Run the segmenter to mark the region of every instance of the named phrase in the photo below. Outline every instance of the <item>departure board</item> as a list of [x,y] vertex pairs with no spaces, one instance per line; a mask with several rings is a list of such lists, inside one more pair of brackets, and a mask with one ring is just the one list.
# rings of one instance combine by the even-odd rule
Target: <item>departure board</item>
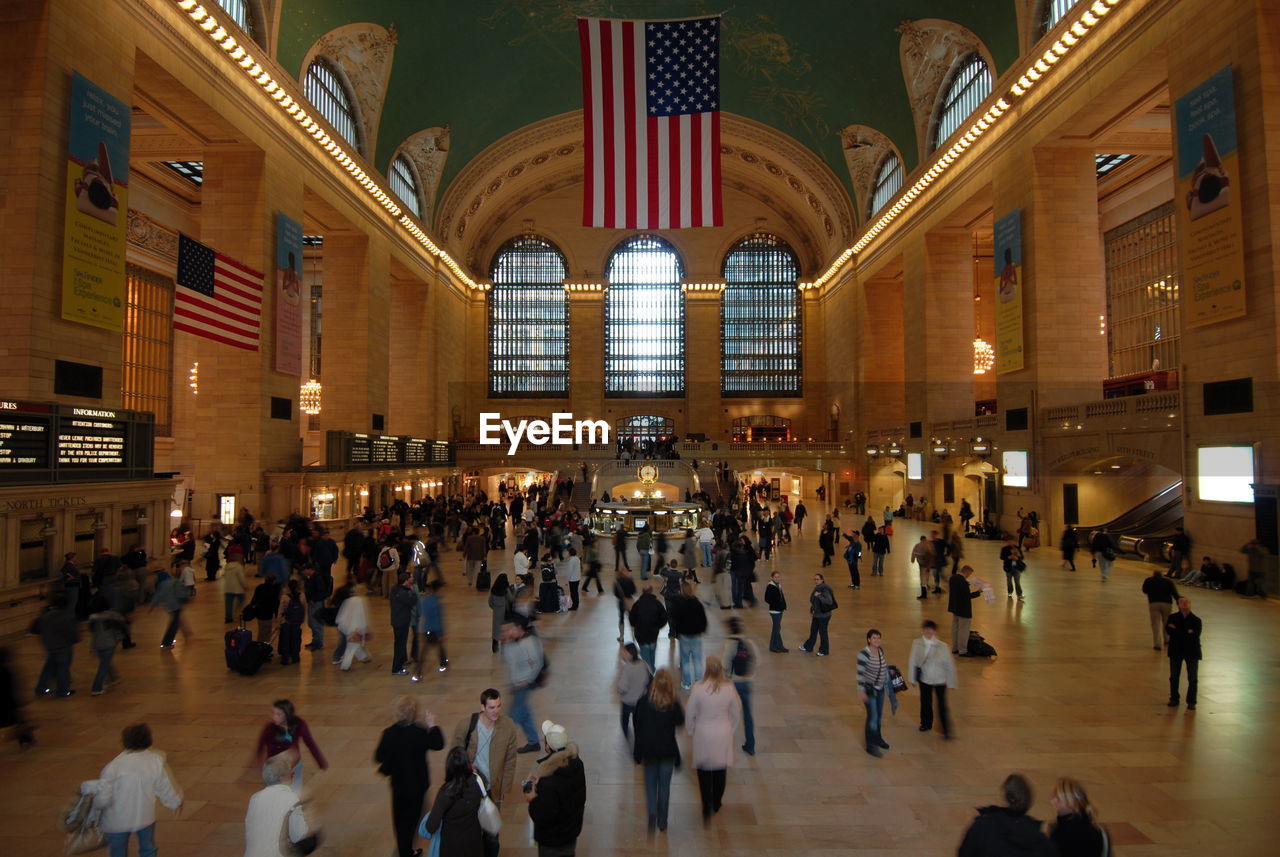
[[337,431],[328,431],[326,441],[326,468],[330,470],[386,468],[441,465],[451,465],[455,459],[453,445],[448,442],[401,436],[378,435]]
[[0,484],[28,484],[149,478],[153,475],[154,418],[151,414],[122,410],[0,400]]

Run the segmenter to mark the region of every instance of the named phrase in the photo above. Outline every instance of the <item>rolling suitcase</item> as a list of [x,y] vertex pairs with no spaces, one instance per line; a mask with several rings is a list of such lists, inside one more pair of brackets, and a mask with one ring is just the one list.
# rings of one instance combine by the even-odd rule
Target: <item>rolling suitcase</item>
[[542,613],[556,613],[561,611],[560,600],[561,587],[552,579],[540,584],[537,605],[538,611]]
[[491,587],[491,576],[487,566],[487,561],[482,561],[480,568],[477,574],[475,586],[478,591],[488,591]]
[[225,658],[228,669],[237,670],[244,653],[253,641],[251,633],[242,624],[225,634]]
[[251,676],[257,673],[263,665],[271,659],[273,651],[272,647],[269,643],[259,642],[252,642],[245,648],[236,670],[242,675]]

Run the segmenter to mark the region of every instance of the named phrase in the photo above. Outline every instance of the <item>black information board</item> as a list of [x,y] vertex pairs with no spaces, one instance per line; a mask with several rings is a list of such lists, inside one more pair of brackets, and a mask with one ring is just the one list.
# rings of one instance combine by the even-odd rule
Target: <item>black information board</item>
[[154,418],[152,414],[122,410],[0,400],[0,484],[32,484],[66,482],[123,480],[149,478],[153,475]]
[[411,466],[452,465],[455,460],[453,445],[448,442],[401,436],[394,436],[336,431],[328,431],[326,439],[326,468],[331,470],[348,469],[376,469]]

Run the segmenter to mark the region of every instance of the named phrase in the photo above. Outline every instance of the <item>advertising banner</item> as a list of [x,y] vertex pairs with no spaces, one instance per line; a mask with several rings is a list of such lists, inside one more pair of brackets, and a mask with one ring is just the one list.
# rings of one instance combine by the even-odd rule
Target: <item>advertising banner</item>
[[278,213],[277,238],[275,313],[275,371],[299,377],[302,373],[302,226],[284,214]]
[[1023,292],[1024,286],[1022,265],[1021,210],[1017,209],[994,223],[994,241],[996,302],[995,313],[996,321],[995,372],[1001,374],[1022,370],[1024,366],[1023,311]]
[[109,94],[78,73],[72,75],[67,169],[66,174],[61,318],[113,331],[123,331],[125,295],[125,263],[130,131],[130,106]]
[[1239,165],[1234,98],[1231,66],[1227,66],[1176,100],[1175,113],[1179,192],[1177,198],[1179,244],[1182,249],[1181,299],[1187,327],[1196,327],[1243,316],[1246,312]]

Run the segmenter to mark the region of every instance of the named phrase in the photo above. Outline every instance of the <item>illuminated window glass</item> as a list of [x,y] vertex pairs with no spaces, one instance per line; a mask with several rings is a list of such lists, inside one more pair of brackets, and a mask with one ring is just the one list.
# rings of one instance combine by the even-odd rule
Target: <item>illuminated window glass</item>
[[608,286],[605,303],[605,393],[609,396],[681,396],[684,392],[685,351],[684,347],[685,317],[683,294],[680,285],[683,274],[682,262],[672,246],[660,237],[643,235],[626,240],[610,257],[606,270]]
[[1173,203],[1168,203],[1105,233],[1104,240],[1107,292],[1107,335],[1110,359],[1110,377],[1118,377],[1151,371],[1156,368],[1175,369],[1179,366],[1181,330],[1178,251]]
[[491,271],[492,287],[487,294],[489,325],[489,394],[496,397],[563,397],[568,395],[568,300],[563,284],[567,271],[565,259],[555,246],[540,237],[524,236],[507,241],[495,255]]
[[421,217],[419,191],[414,169],[405,156],[399,155],[392,161],[389,178],[391,190],[415,216]]
[[986,63],[978,53],[971,53],[960,62],[949,83],[939,107],[931,149],[936,149],[956,131],[966,119],[991,92],[992,84],[992,75]]
[[801,396],[801,297],[798,287],[799,269],[795,255],[787,244],[775,236],[760,234],[743,239],[732,248],[724,263],[725,286],[721,303],[722,391],[725,396]]
[[1043,25],[1042,34],[1053,28],[1076,4],[1079,0],[1046,0],[1043,4]]
[[252,25],[248,0],[217,0],[218,4],[225,10],[240,28],[244,32],[252,37],[255,36]]
[[674,420],[660,415],[635,415],[615,420],[615,435],[618,439],[653,440],[667,439],[674,435]]
[[126,270],[125,330],[122,340],[122,373],[121,378],[122,406],[127,409],[154,413],[157,434],[167,436],[170,432],[170,417],[173,335],[172,331],[173,281],[167,277],[128,263]]
[[903,165],[896,153],[891,151],[886,153],[879,165],[873,184],[868,212],[868,216],[873,215],[888,203],[901,190],[903,179]]
[[312,61],[305,77],[304,92],[309,101],[338,134],[359,150],[360,146],[352,100],[336,73],[322,60]]

